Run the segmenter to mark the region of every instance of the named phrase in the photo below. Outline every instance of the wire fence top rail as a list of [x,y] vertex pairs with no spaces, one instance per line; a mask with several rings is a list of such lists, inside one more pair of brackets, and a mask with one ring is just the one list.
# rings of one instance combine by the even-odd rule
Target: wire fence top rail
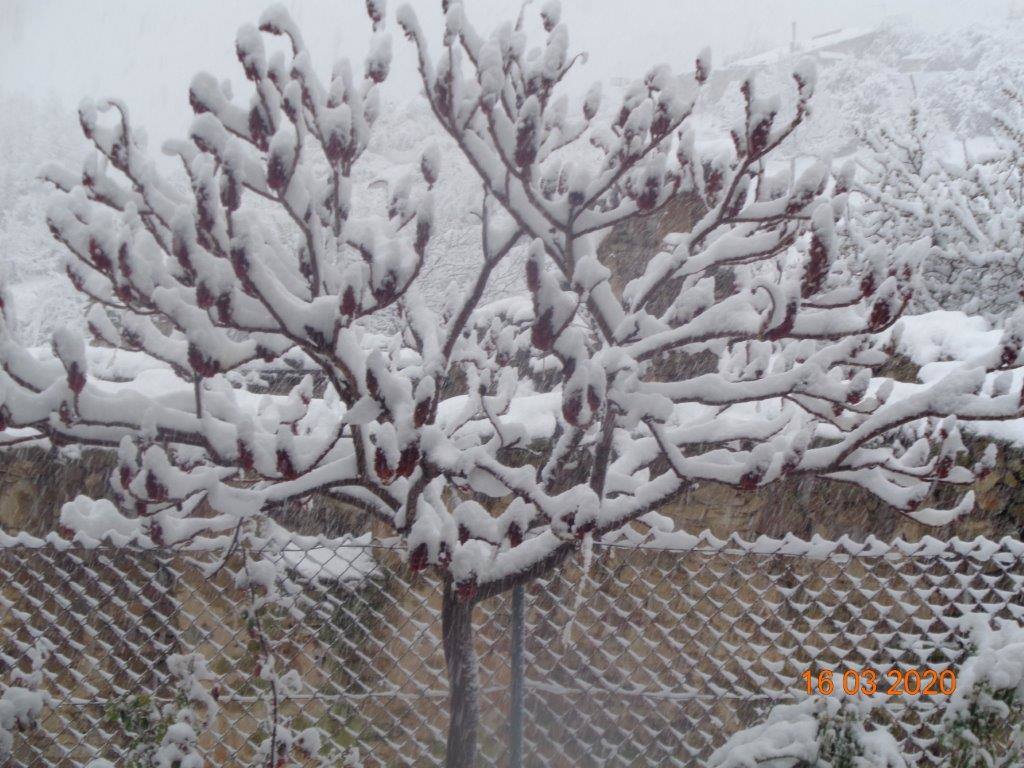
[[[596,548],[658,552],[761,555],[770,556],[787,555],[820,559],[836,556],[847,557],[882,557],[894,555],[908,557],[967,557],[983,560],[1000,554],[1024,559],[1024,541],[1010,536],[994,539],[979,535],[973,539],[923,537],[913,540],[898,538],[886,540],[870,535],[861,540],[845,535],[837,539],[829,539],[816,535],[806,539],[792,533],[782,537],[759,536],[750,540],[737,533],[723,538],[706,529],[695,534],[683,531],[653,531],[642,537],[631,538],[627,533],[594,542]],[[132,550],[162,552],[171,555],[190,553],[214,553],[225,548],[232,538],[227,535],[201,539],[173,546],[158,544],[144,536],[127,536],[111,531],[98,538],[81,532],[69,537],[53,531],[42,538],[22,531],[11,533],[0,528],[0,549],[49,547],[60,550]],[[281,552],[307,552],[313,549],[361,548],[394,551],[401,551],[404,545],[396,538],[372,539],[369,534],[336,537],[296,535],[284,540],[268,537],[263,548]]]

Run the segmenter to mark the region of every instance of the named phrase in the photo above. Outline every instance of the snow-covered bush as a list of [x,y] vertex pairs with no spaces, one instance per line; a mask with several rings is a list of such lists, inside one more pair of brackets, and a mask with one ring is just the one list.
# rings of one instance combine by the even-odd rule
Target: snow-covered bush
[[[186,551],[211,551],[219,555],[202,566],[205,578],[213,579],[222,571],[230,574],[240,597],[239,614],[249,638],[244,658],[236,660],[241,668],[252,671],[252,691],[262,704],[252,712],[262,712],[257,733],[266,735],[258,740],[252,765],[270,768],[315,765],[351,768],[361,767],[359,749],[337,749],[319,728],[295,726],[296,715],[286,715],[283,702],[311,692],[299,674],[282,663],[288,654],[280,646],[291,647],[295,638],[280,630],[282,619],[303,619],[306,615],[301,606],[308,597],[303,590],[310,571],[297,566],[309,559],[316,578],[329,579],[340,571],[348,580],[375,569],[374,558],[365,551],[369,536],[354,541],[348,536],[337,539],[298,536],[269,520],[240,522],[228,542],[202,535],[188,538]],[[166,661],[173,696],[162,705],[153,696],[128,694],[107,704],[105,720],[119,732],[126,746],[127,768],[204,768],[198,740],[216,714],[222,690],[217,676],[211,673],[202,654],[171,654]],[[102,540],[149,549],[156,546],[142,519],[124,517],[108,500],[95,501],[82,496],[64,505],[60,518],[61,530],[87,548]],[[331,567],[317,561],[327,554]]]
[[15,667],[9,674],[9,684],[3,685],[0,691],[0,759],[5,761],[12,756],[13,738],[14,731],[23,732],[35,727],[45,708],[54,706],[55,702],[45,689],[44,665],[53,648],[52,644],[44,638],[39,638],[32,646],[26,649],[25,656],[29,661],[30,667],[27,673]]
[[917,108],[912,110],[906,125],[885,124],[864,133],[870,151],[863,163],[865,171],[855,186],[860,200],[853,206],[849,232],[857,249],[894,247],[917,240],[928,248],[914,305],[917,310],[960,309],[998,320],[1020,307],[1024,280],[1024,99],[1018,91],[1008,87],[1002,93],[1006,108],[996,112],[993,121],[997,134],[994,148],[974,151],[965,141],[960,159],[948,157],[948,147],[930,135]]
[[1005,621],[996,629],[991,629],[987,615],[966,617],[972,633],[970,654],[957,672],[957,689],[951,697],[944,713],[941,743],[951,768],[1018,768],[1024,764],[1024,626]]
[[887,730],[878,727],[868,728],[865,724],[878,701],[867,697],[837,696],[812,696],[794,704],[780,704],[773,707],[763,722],[735,734],[711,756],[707,768],[906,768],[907,764],[895,739]]
[[[1023,335],[1011,324],[999,349],[893,398],[893,383],[871,379],[891,350],[885,336],[911,298],[914,250],[899,247],[872,261],[847,258],[837,247],[834,218],[846,209],[842,179],[831,198],[828,168],[816,163],[795,179],[766,175],[772,153],[804,121],[816,82],[812,68],[798,68],[785,98],[743,84],[744,115],[727,142],[698,143],[689,123],[711,64],[705,52],[687,86],[660,65],[604,111],[597,87],[576,104],[561,83],[575,63],[557,2],[481,36],[451,1],[436,60],[411,8],[400,9],[398,23],[414,45],[429,110],[480,179],[480,245],[472,278],[438,311],[423,301],[418,285],[437,223],[431,191],[444,169],[432,150],[391,187],[384,210],[368,212],[351,197],[379,111],[378,84],[388,75],[390,46],[382,3],[372,0],[373,51],[360,73],[344,60],[321,80],[293,20],[277,5],[237,34],[236,51],[253,91],[243,106],[209,73],[195,77],[188,97],[196,116],[187,139],[164,147],[182,162],[190,187],[181,191],[146,157],[123,103],[83,103],[80,123],[96,150],[81,173],[50,169],[47,177],[66,194],[49,210],[49,227],[71,255],[67,274],[92,304],[88,330],[103,343],[151,360],[151,366],[124,381],[105,380],[89,367],[84,338],[72,328],[54,335],[53,356],[32,356],[5,333],[0,341],[0,415],[7,445],[97,446],[117,453],[111,486],[116,502],[73,503],[63,517],[167,547],[202,541],[244,561],[236,574],[260,607],[280,594],[280,573],[247,554],[269,516],[325,496],[363,511],[405,544],[411,570],[434,569],[444,583],[443,644],[450,682],[449,767],[475,763],[478,708],[473,605],[563,565],[592,538],[644,532],[666,518],[651,515],[700,482],[714,482],[750,491],[797,474],[860,485],[917,521],[941,523],[973,506],[969,492],[950,511],[927,508],[937,484],[970,485],[958,422],[1016,418],[1020,411],[1019,385],[1006,376],[987,389],[987,373],[1020,368]],[[659,212],[680,195],[697,196],[707,211],[690,232],[671,237],[619,293],[596,247],[608,228]],[[525,291],[494,306],[483,301],[499,268],[526,244]],[[259,394],[252,377],[308,370],[286,396]],[[274,669],[272,648],[260,673],[272,692],[290,683]],[[712,352],[718,370],[702,373],[687,360]],[[267,760],[291,738],[273,725]],[[910,447],[892,439],[908,424],[921,435]],[[522,381],[517,358],[546,377]]]
[[149,694],[129,695],[108,704],[105,714],[108,723],[120,731],[127,744],[125,768],[204,768],[205,763],[197,747],[197,733],[203,729],[218,709],[214,697],[205,687],[206,682],[214,679],[202,657],[197,654],[172,654],[167,659],[167,668],[174,682],[174,697],[161,707]]

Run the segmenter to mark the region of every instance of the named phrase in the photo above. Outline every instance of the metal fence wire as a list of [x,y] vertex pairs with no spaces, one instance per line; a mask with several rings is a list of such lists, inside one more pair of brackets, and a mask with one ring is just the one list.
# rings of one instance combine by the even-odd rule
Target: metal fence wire
[[[956,631],[958,617],[975,611],[1019,621],[1024,613],[1024,545],[1014,540],[883,542],[717,539],[706,533],[669,550],[597,545],[588,572],[575,565],[525,587],[522,700],[524,766],[700,766],[734,731],[760,721],[774,702],[800,699],[805,669],[957,668],[965,653]],[[173,696],[166,660],[170,654],[196,652],[206,657],[219,693],[219,710],[199,741],[210,767],[251,767],[269,720],[242,607],[246,600],[228,567],[211,574],[212,554],[103,546],[87,548],[50,538],[47,543],[0,536],[0,680],[16,669],[28,670],[30,648],[44,637],[55,647],[44,668],[44,688],[56,699],[35,729],[15,734],[13,765],[35,768],[73,768],[99,757],[129,768],[142,740],[156,737],[123,715],[131,701],[166,702]],[[299,727],[317,726],[325,733],[324,750],[358,748],[365,766],[439,765],[443,762],[447,692],[440,638],[441,586],[429,573],[412,574],[396,551],[383,545],[280,546],[272,553],[297,586],[287,606],[263,622],[283,667],[295,668],[302,679],[302,693],[281,698],[278,712]],[[508,766],[512,600],[508,595],[482,603],[475,614],[481,679],[481,765]],[[917,766],[940,765],[935,749],[942,697],[894,696],[884,702],[890,724]]]

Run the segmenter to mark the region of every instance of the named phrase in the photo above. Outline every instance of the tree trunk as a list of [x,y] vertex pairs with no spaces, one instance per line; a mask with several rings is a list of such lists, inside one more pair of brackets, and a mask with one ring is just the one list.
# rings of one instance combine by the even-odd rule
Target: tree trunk
[[478,721],[478,666],[473,640],[473,601],[461,602],[450,584],[446,584],[442,613],[443,646],[447,668],[450,693],[449,698],[449,711],[450,715],[445,766],[449,768],[475,768],[476,762]]

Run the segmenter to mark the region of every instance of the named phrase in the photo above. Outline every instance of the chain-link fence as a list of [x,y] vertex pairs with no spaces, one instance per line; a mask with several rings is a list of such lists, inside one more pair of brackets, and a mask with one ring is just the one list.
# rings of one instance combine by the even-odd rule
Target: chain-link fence
[[[1014,540],[879,542],[717,539],[707,534],[688,538],[672,550],[597,545],[588,573],[575,566],[529,584],[525,591],[524,766],[698,766],[737,729],[757,722],[775,702],[799,698],[806,669],[957,668],[965,653],[957,638],[957,618],[973,611],[1019,621],[1024,613],[1024,545]],[[14,735],[14,766],[69,768],[99,757],[130,768],[145,740],[159,737],[160,725],[133,718],[132,708],[173,698],[166,658],[173,653],[202,653],[214,674],[219,710],[199,741],[209,766],[252,766],[271,714],[256,670],[245,596],[230,567],[214,568],[215,555],[18,541],[0,538],[0,679],[29,664],[29,650],[43,637],[56,648],[45,664],[45,687],[56,699],[35,729]],[[288,604],[262,621],[281,666],[298,670],[303,692],[279,698],[277,715],[301,727],[318,727],[326,736],[324,747],[343,752],[357,746],[366,766],[437,765],[443,760],[447,691],[440,641],[440,585],[429,573],[414,574],[387,546],[354,542],[280,547],[265,555],[290,572]],[[507,596],[480,604],[476,617],[482,693],[482,764],[505,766],[509,758],[511,603]],[[889,696],[885,707],[909,757],[919,765],[941,765],[934,751],[941,696]]]

